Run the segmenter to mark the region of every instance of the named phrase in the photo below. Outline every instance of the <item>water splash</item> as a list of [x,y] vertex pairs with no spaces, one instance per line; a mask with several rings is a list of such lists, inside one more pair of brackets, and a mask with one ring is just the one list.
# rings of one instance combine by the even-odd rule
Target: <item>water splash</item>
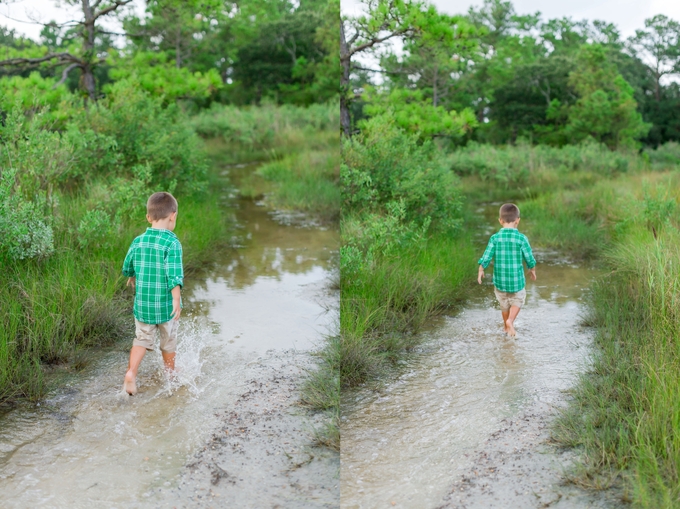
[[169,375],[163,367],[162,356],[158,356],[160,372],[163,376],[163,392],[170,395],[184,387],[193,395],[197,396],[205,390],[206,386],[202,387],[198,384],[204,362],[201,358],[201,354],[212,332],[209,325],[203,317],[195,316],[188,319],[183,319],[179,326],[175,366],[175,373]]
[[[165,369],[156,338],[156,350],[146,355],[143,362],[153,366],[146,374],[140,370],[137,380],[137,387],[150,386],[158,388],[157,392],[152,398],[171,395],[185,388],[189,393],[195,397],[199,395],[208,387],[209,383],[201,387],[200,380],[203,365],[205,361],[201,355],[210,337],[214,332],[204,317],[196,316],[188,318],[182,318],[178,330],[177,347],[174,373],[170,373]],[[122,388],[116,391],[118,401],[128,401],[129,395]]]

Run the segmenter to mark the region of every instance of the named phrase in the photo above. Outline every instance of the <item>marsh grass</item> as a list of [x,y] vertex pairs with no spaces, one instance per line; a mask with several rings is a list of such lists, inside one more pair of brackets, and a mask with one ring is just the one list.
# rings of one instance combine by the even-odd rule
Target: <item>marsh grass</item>
[[596,340],[598,354],[590,371],[582,377],[576,389],[571,406],[557,422],[554,434],[563,445],[584,447],[584,469],[574,478],[578,483],[596,482],[604,487],[619,475],[625,479],[625,486],[636,507],[665,508],[680,507],[680,482],[678,468],[680,464],[680,405],[680,310],[680,234],[676,228],[668,226],[655,238],[648,229],[634,229],[626,239],[609,250],[605,258],[613,270],[607,277],[594,285],[591,300],[592,322],[598,329]]
[[407,351],[420,343],[420,337],[416,333],[429,318],[448,309],[464,300],[466,284],[473,280],[475,259],[472,243],[464,236],[455,238],[444,235],[435,235],[420,246],[409,246],[395,252],[388,257],[378,258],[373,265],[351,279],[341,281],[341,302],[340,319],[342,340],[335,345],[342,387],[351,387],[363,383],[387,369]]
[[270,193],[266,193],[266,200],[272,208],[301,211],[320,218],[326,221],[336,221],[340,213],[339,165],[340,166],[339,140],[322,150],[305,150],[262,165],[257,171],[258,175],[271,184]]

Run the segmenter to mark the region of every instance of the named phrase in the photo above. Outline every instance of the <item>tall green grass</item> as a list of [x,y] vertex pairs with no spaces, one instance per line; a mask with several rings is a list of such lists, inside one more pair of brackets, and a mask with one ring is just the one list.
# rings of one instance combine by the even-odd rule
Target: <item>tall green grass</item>
[[573,477],[576,482],[597,487],[607,487],[620,476],[624,479],[624,485],[635,507],[656,508],[680,508],[680,433],[680,273],[680,231],[670,226],[657,233],[657,238],[647,229],[638,229],[629,233],[625,240],[613,246],[604,258],[613,271],[594,286],[589,321],[599,329],[596,338],[598,353],[591,371],[579,380],[570,409],[557,422],[555,434],[564,445],[584,447],[584,467]]
[[218,138],[229,146],[229,152],[222,156],[227,163],[262,161],[314,148],[320,133],[328,133],[337,140],[339,132],[339,110],[337,101],[324,104],[315,104],[305,107],[286,105],[264,104],[260,106],[242,107],[215,104],[211,109],[203,111],[191,119],[191,124],[200,135],[208,139]]
[[342,340],[335,345],[341,383],[345,387],[356,386],[380,374],[390,367],[404,352],[418,344],[420,338],[415,334],[428,318],[453,306],[464,299],[466,283],[473,279],[475,255],[472,244],[464,235],[457,237],[435,235],[421,243],[396,250],[388,256],[377,258],[373,265],[348,278],[341,279],[341,300],[340,319]]

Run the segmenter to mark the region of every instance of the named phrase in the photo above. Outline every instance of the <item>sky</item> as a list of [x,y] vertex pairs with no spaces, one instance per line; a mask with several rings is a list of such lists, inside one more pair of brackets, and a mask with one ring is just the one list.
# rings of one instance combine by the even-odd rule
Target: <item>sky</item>
[[[567,16],[577,20],[585,19],[592,20],[598,19],[617,24],[624,39],[634,34],[636,28],[643,28],[645,19],[660,13],[680,21],[680,1],[674,0],[512,0],[517,13],[526,14],[540,11],[545,19]],[[0,0],[0,24],[15,29],[19,32],[37,40],[42,26],[28,22],[33,18],[45,23],[52,20],[63,21],[73,19],[79,10],[61,0]],[[431,0],[440,10],[450,14],[465,13],[471,6],[481,6],[482,0]],[[360,4],[359,0],[341,0],[343,12],[356,12]],[[144,0],[135,0],[135,10],[141,14],[144,8]],[[115,21],[109,20],[106,27],[110,29],[119,28]]]
[[[0,25],[14,29],[21,34],[37,40],[42,29],[42,25],[34,23],[33,21],[44,23],[52,21],[62,22],[82,18],[78,6],[72,6],[62,0],[0,0]],[[115,19],[109,16],[102,25],[111,31],[120,31],[120,25]],[[135,0],[133,8],[139,15],[143,15],[145,3],[141,0]]]
[[[543,19],[570,17],[575,20],[601,20],[616,24],[624,39],[634,34],[636,29],[644,28],[644,20],[658,14],[663,14],[673,19],[680,21],[680,1],[675,0],[528,0],[511,0],[518,14],[532,14],[539,10],[542,14]],[[482,0],[430,0],[442,12],[450,14],[460,14],[466,12],[470,6],[478,6],[482,5]],[[342,11],[348,13],[355,13],[359,8],[360,2],[356,0],[341,0]]]

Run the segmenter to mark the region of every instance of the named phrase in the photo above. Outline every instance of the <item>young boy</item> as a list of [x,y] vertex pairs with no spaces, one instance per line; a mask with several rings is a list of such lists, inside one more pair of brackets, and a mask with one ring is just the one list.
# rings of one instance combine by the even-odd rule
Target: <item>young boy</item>
[[160,331],[160,347],[165,367],[170,372],[174,371],[177,330],[181,309],[181,301],[180,294],[183,282],[182,247],[174,232],[178,209],[177,200],[168,192],[156,192],[148,199],[146,220],[152,225],[144,233],[133,240],[123,264],[123,274],[129,278],[127,284],[135,290],[134,309],[136,336],[130,354],[129,366],[124,379],[124,390],[131,395],[137,394],[136,377],[139,366],[147,350],[153,351],[155,330]]
[[536,280],[535,260],[527,237],[519,232],[517,228],[520,221],[520,211],[516,205],[508,203],[501,206],[499,213],[499,219],[502,229],[491,237],[483,255],[479,260],[478,281],[480,285],[484,276],[484,270],[494,258],[493,282],[495,287],[495,295],[500,304],[504,325],[504,329],[508,336],[513,337],[517,334],[514,327],[514,322],[526,298],[524,270],[522,260],[526,262],[532,280]]

